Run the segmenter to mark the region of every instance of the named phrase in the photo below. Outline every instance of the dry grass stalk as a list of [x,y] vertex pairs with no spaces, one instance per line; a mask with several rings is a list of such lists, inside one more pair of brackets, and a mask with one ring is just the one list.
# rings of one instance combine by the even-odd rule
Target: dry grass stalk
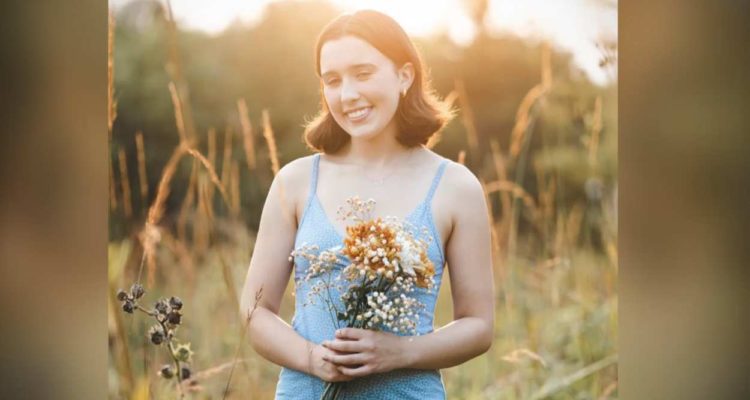
[[179,240],[184,242],[186,239],[186,226],[189,212],[194,200],[197,185],[198,159],[193,159],[192,167],[187,190],[181,206],[177,221],[177,233]]
[[113,124],[116,117],[116,103],[114,97],[114,86],[113,82],[114,78],[114,62],[113,58],[114,46],[114,36],[115,20],[113,14],[109,11],[108,20],[108,54],[107,63],[108,83],[107,87],[108,97],[108,129],[110,140],[112,132]]
[[113,161],[110,156],[109,169],[109,177],[110,199],[110,207],[111,211],[115,211],[118,205],[116,193],[116,185],[113,166],[112,167]]
[[182,143],[176,147],[164,168],[158,187],[156,196],[153,203],[149,209],[147,220],[147,223],[156,226],[163,216],[164,208],[164,204],[168,196],[170,190],[169,185],[175,173],[178,163],[183,155],[189,150],[186,144]]
[[142,204],[148,204],[148,183],[146,171],[145,152],[144,147],[143,134],[140,130],[136,134],[135,139],[137,151],[138,170],[139,176],[140,192]]
[[170,81],[168,85],[174,109],[176,124],[178,131],[179,138],[181,143],[186,143],[187,139],[185,127],[185,121],[183,113],[182,103],[181,103],[177,89],[174,83]]
[[462,164],[460,165],[465,165],[466,151],[464,150],[460,150],[457,157],[457,163]]
[[[176,171],[179,161],[186,152],[188,148],[186,143],[180,143],[174,150],[163,170],[154,202],[149,209],[145,225],[139,236],[144,252],[141,267],[142,268],[144,260],[148,263],[148,285],[152,286],[155,279],[155,254],[156,246],[161,239],[161,233],[157,225],[163,216],[164,210],[164,205],[170,191],[169,185]],[[138,281],[140,281],[140,272],[139,270]]]
[[172,253],[179,261],[174,263],[182,269],[182,277],[185,279],[187,287],[193,287],[195,282],[195,271],[193,259],[189,250],[184,241],[177,239],[169,233],[166,229],[163,233],[163,241],[165,248],[172,252]]
[[477,154],[478,150],[478,135],[474,121],[473,111],[469,103],[467,93],[463,81],[458,78],[455,82],[455,89],[461,108],[461,113],[462,121],[466,129],[467,138],[469,149],[472,153]]
[[[215,128],[209,128],[207,135],[207,157],[210,164],[216,166],[216,132]],[[213,204],[214,187],[209,185],[209,192],[210,204]],[[224,183],[223,179],[221,183]]]
[[222,251],[218,251],[218,255],[222,270],[223,279],[227,290],[226,292],[232,305],[235,310],[240,311],[239,297],[236,290],[235,281],[230,268],[229,264],[226,260],[224,253]]
[[547,42],[543,42],[541,46],[541,81],[542,85],[545,90],[549,90],[551,88],[552,82],[551,53],[550,47]]
[[517,157],[520,152],[526,132],[530,122],[529,114],[532,107],[545,92],[545,87],[541,83],[534,86],[524,97],[516,113],[516,120],[513,129],[512,129],[510,153],[513,158]]
[[541,82],[530,89],[523,99],[516,113],[516,121],[512,130],[510,151],[511,157],[515,158],[519,155],[530,120],[530,110],[536,103],[551,87],[552,83],[551,60],[551,52],[548,44],[544,43],[541,48]]
[[575,247],[578,241],[584,215],[585,211],[585,205],[579,202],[577,202],[569,212],[567,220],[565,223],[565,235],[568,246]]
[[551,201],[548,197],[550,193],[550,187],[554,184],[554,180],[548,184],[547,181],[544,170],[537,158],[533,164],[533,168],[535,173],[538,196],[537,201],[541,209],[542,217],[546,220],[549,216]]
[[596,399],[598,400],[607,400],[609,397],[614,391],[618,386],[618,381],[613,381],[615,382],[610,383],[604,390],[602,394]]
[[231,127],[226,127],[225,132],[224,144],[224,148],[222,162],[221,180],[225,187],[229,186],[230,171],[231,167],[232,155],[233,144],[232,142],[233,138],[232,131]]
[[246,159],[249,170],[253,171],[256,167],[256,163],[254,137],[251,123],[249,118],[248,111],[245,99],[239,99],[237,102],[238,111],[243,134],[244,148],[246,155]]
[[210,178],[213,183],[219,190],[223,198],[227,205],[231,203],[225,187],[219,179],[212,164],[198,151],[194,149],[188,149],[187,152],[194,157],[200,161],[209,173]]
[[[500,181],[508,181],[507,172],[505,165],[505,161],[499,144],[496,139],[492,139],[490,142],[491,151],[497,179]],[[500,191],[500,197],[503,213],[503,222],[508,220],[507,216],[510,215],[511,201],[510,194],[506,191]]]
[[591,132],[591,137],[588,143],[588,161],[591,166],[596,166],[598,148],[602,126],[602,100],[600,95],[596,97],[594,108]]
[[271,167],[274,177],[277,174],[280,168],[278,156],[278,152],[270,120],[270,116],[267,109],[262,109],[262,115],[263,135],[268,145],[269,157],[271,161]]
[[491,232],[491,242],[493,253],[493,258],[499,254],[500,254],[500,238],[495,219],[491,197],[488,193],[486,189],[486,184],[483,178],[480,178],[480,183],[482,187],[485,194],[485,202],[486,200],[488,211],[487,209],[490,224]]
[[235,218],[239,216],[240,206],[240,196],[239,173],[239,167],[237,161],[232,161],[230,177],[230,188],[232,195],[232,199],[230,207],[230,215]]
[[486,193],[490,194],[496,191],[503,192],[509,192],[515,197],[520,198],[524,204],[530,211],[532,215],[532,222],[537,222],[539,218],[540,214],[539,210],[532,196],[527,193],[522,187],[510,181],[495,181],[487,184],[486,187]]
[[117,289],[113,286],[114,282],[109,285],[108,295],[108,302],[109,314],[114,320],[115,324],[115,332],[118,340],[116,342],[120,348],[120,359],[124,365],[122,368],[118,368],[118,372],[125,370],[124,371],[124,377],[128,387],[133,388],[135,380],[134,375],[127,336],[122,318],[122,314],[118,308],[119,303],[116,299],[116,295]]
[[253,307],[249,310],[244,322],[242,331],[235,355],[229,375],[225,388],[222,399],[226,399],[229,391],[231,380],[233,374],[234,368],[239,358],[242,347],[253,315],[258,306],[259,303],[262,298],[263,287],[262,284],[255,295]]
[[515,364],[519,363],[525,358],[529,358],[539,362],[542,366],[546,368],[547,364],[543,358],[538,354],[526,348],[520,348],[513,351],[503,356],[502,355],[502,359],[508,362]]
[[126,218],[130,218],[132,215],[131,192],[128,174],[127,162],[125,153],[123,149],[119,149],[118,153],[120,172],[120,178],[122,192],[123,206],[124,211]]
[[581,379],[585,378],[585,377],[610,366],[617,363],[618,357],[616,353],[586,366],[568,375],[561,378],[551,378],[535,393],[531,396],[531,400],[536,400],[548,398],[553,394],[559,391],[569,387]]
[[205,187],[210,185],[203,173],[200,173],[198,177],[197,210],[193,225],[193,250],[198,253],[202,253],[208,248],[209,242],[210,223],[211,215],[210,208],[206,202]]

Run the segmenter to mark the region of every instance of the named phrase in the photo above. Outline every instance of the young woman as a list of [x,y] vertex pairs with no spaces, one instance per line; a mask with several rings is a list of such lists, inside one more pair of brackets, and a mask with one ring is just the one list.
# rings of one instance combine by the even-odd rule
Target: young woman
[[[321,83],[322,111],[306,128],[305,139],[316,154],[295,160],[281,169],[272,184],[264,206],[254,250],[241,297],[244,316],[254,305],[256,292],[263,286],[262,297],[251,319],[249,335],[252,346],[263,357],[282,367],[275,399],[320,399],[325,382],[349,381],[339,396],[346,399],[442,399],[446,396],[439,369],[456,366],[489,350],[493,338],[494,302],[489,223],[484,195],[479,181],[466,167],[439,156],[424,146],[429,138],[444,127],[452,113],[434,96],[420,58],[411,40],[393,19],[373,10],[341,15],[324,28],[316,44],[316,71]],[[435,286],[439,289],[444,267],[449,265],[454,321],[433,331],[433,317],[437,289],[421,300],[427,305],[417,327],[418,336],[403,336],[380,331],[345,328],[337,331],[324,305],[305,305],[307,282],[295,285],[295,313],[291,326],[278,316],[281,299],[293,271],[296,279],[305,276],[305,260],[296,260],[296,267],[288,258],[291,251],[305,243],[325,249],[342,244],[346,223],[334,218],[338,206],[354,195],[377,202],[372,216],[394,216],[404,218],[418,227],[425,226],[432,235],[428,255],[436,267]]]

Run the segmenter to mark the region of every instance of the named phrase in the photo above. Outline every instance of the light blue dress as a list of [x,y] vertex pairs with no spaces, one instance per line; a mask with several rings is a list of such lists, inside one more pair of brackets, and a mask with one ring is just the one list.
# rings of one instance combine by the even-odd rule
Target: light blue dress
[[[374,374],[346,382],[344,389],[339,394],[339,398],[350,400],[387,400],[397,399],[432,400],[445,399],[446,395],[440,372],[436,370],[401,369],[379,374]],[[444,252],[432,216],[431,201],[449,160],[444,158],[437,170],[429,190],[424,199],[406,219],[418,228],[426,227],[432,236],[427,255],[435,265],[435,285],[431,292],[419,288],[411,294],[426,306],[420,313],[417,332],[421,336],[433,331],[433,315],[445,265]],[[303,280],[308,263],[303,257],[296,257],[294,274],[295,284],[295,313],[292,320],[292,328],[306,339],[317,344],[332,339],[337,328],[325,303],[318,299],[312,304],[303,305],[308,298],[308,293],[315,281],[305,283]],[[314,154],[313,159],[312,175],[307,203],[299,225],[295,242],[295,249],[305,244],[318,245],[321,250],[341,245],[343,240],[328,218],[316,194],[320,154]],[[276,400],[320,400],[325,382],[314,376],[292,369],[282,368],[276,389]],[[339,300],[340,292],[331,289],[331,294],[339,309],[343,309]],[[343,259],[334,269],[334,276],[347,265]]]

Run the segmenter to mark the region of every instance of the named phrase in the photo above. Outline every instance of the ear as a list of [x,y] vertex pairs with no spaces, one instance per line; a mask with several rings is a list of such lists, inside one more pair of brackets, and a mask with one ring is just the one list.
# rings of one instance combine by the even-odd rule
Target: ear
[[412,85],[415,78],[415,70],[413,64],[410,62],[406,62],[398,71],[399,81],[400,79],[400,91],[402,91],[410,89]]

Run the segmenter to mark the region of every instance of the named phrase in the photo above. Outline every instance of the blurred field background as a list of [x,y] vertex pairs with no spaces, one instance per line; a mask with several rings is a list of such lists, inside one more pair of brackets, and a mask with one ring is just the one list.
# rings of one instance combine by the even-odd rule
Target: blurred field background
[[[123,314],[114,296],[118,288],[126,288],[137,280],[142,263],[147,303],[163,296],[180,296],[185,303],[184,322],[177,336],[192,344],[197,385],[189,391],[188,398],[222,398],[237,349],[240,353],[227,398],[272,399],[279,368],[259,357],[241,338],[243,325],[237,310],[238,296],[251,255],[261,208],[275,169],[308,152],[302,142],[302,124],[318,110],[318,86],[313,67],[313,43],[321,27],[341,11],[335,3],[278,1],[267,4],[252,23],[234,22],[222,31],[212,33],[185,27],[166,2],[134,0],[111,9],[110,203],[109,232],[109,398],[174,398],[176,390],[155,374],[166,359],[163,349],[151,345],[145,335],[150,323],[143,314]],[[616,36],[598,40],[600,76],[585,70],[552,38],[522,36],[489,28],[486,22],[494,3],[468,0],[461,3],[473,27],[471,40],[454,32],[441,31],[414,37],[431,71],[435,90],[461,111],[432,146],[437,153],[467,165],[484,183],[493,224],[493,250],[497,297],[495,343],[488,353],[460,366],[442,371],[449,399],[617,399],[617,131]],[[441,289],[436,316],[436,328],[452,320],[448,280]],[[139,237],[148,222],[158,227],[161,238],[148,258]],[[288,322],[294,310],[290,284],[280,313]],[[570,2],[570,6],[609,7],[616,11],[616,2]]]

